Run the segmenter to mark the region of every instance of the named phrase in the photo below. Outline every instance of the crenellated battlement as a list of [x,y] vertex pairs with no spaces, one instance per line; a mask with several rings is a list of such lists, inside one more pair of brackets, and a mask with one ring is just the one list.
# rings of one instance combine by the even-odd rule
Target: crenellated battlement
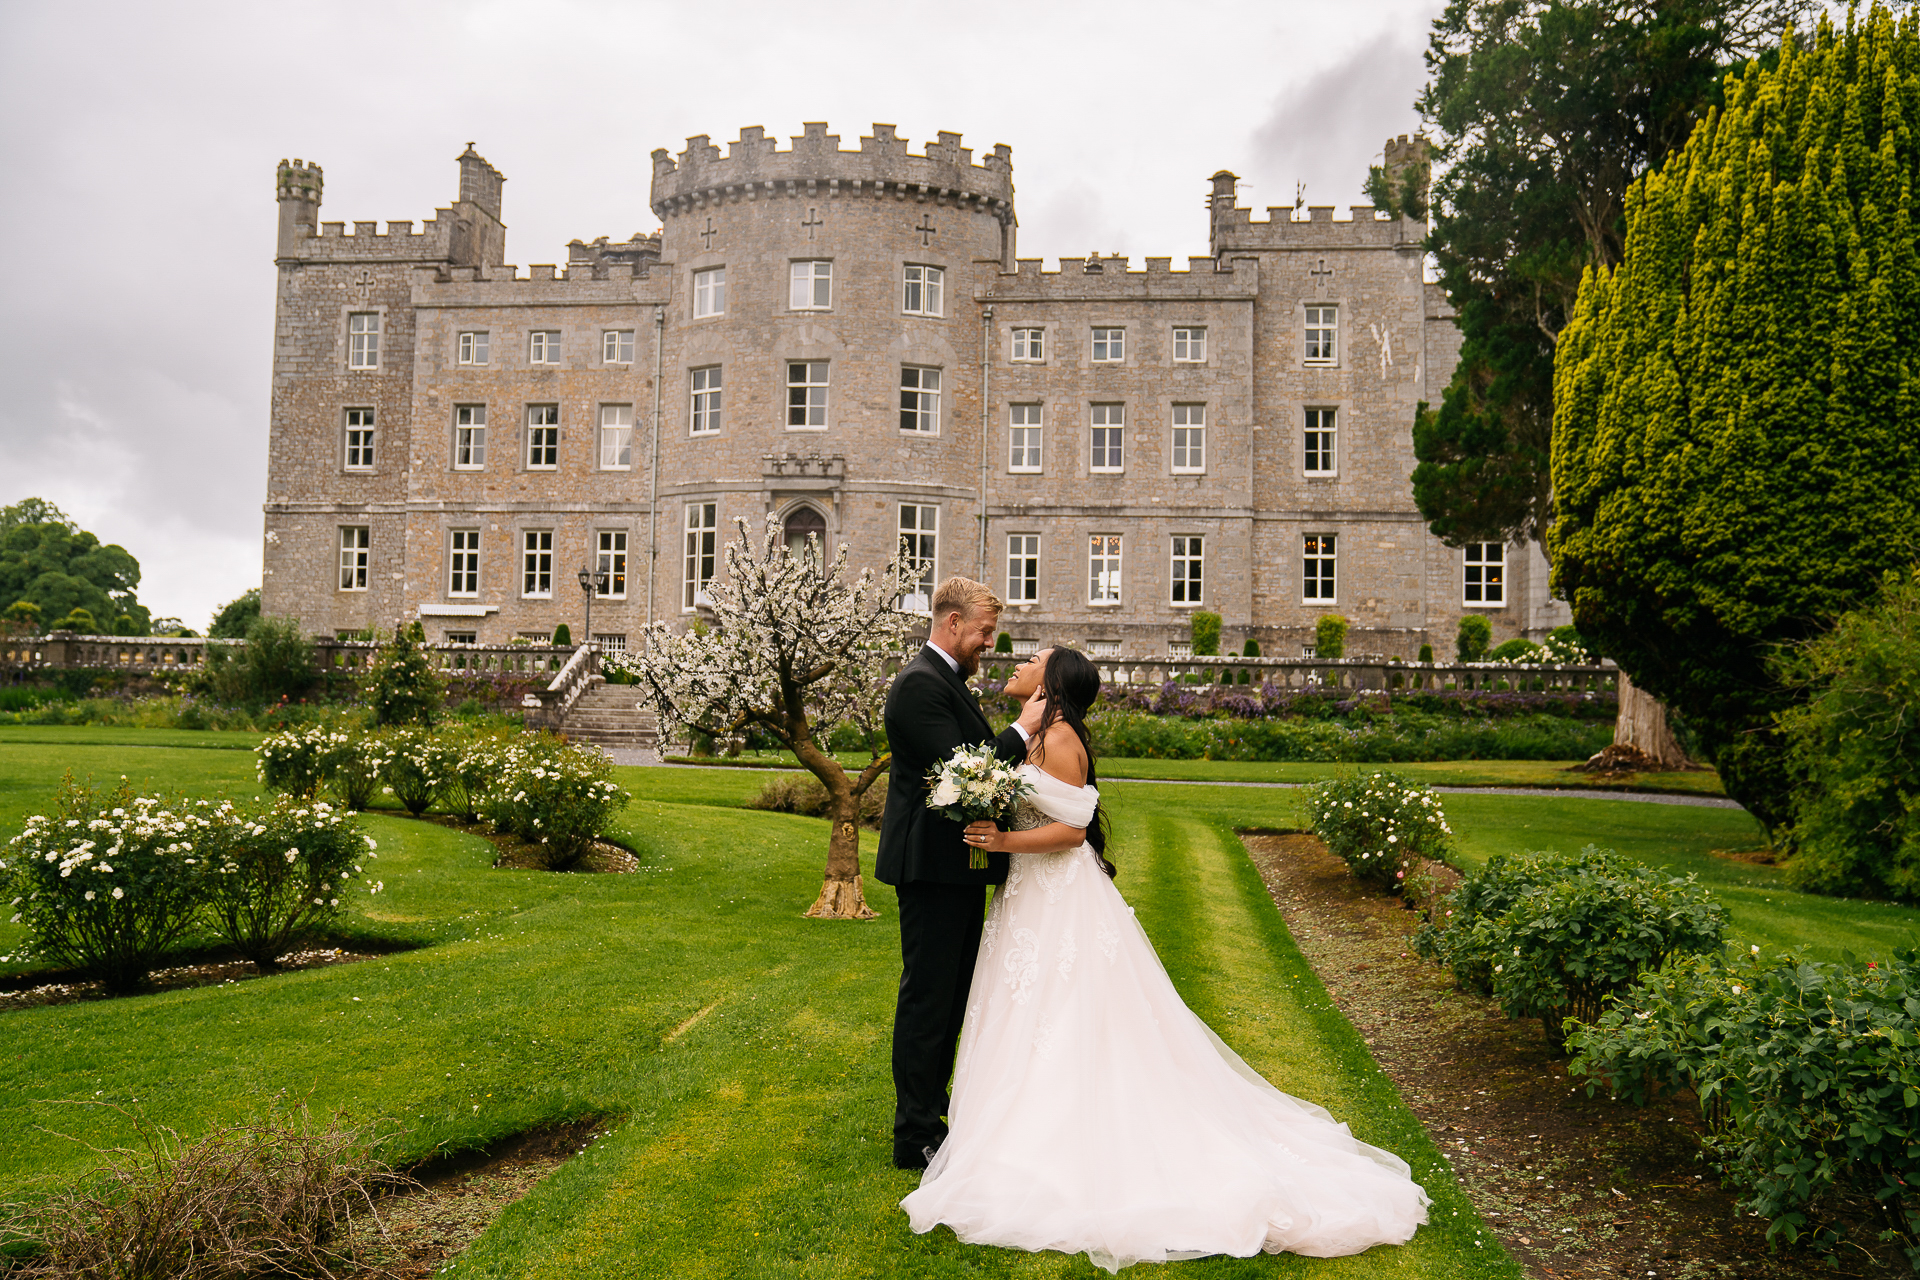
[[277,166],[276,187],[276,199],[298,199],[317,206],[321,203],[323,188],[323,169],[318,163],[309,165],[298,157],[289,162],[283,158]]
[[451,209],[439,209],[433,217],[417,228],[413,220],[387,220],[384,232],[377,221],[355,221],[350,225],[343,221],[323,221],[317,227],[304,223],[298,224],[302,233],[282,256],[309,261],[341,261],[380,260],[394,261],[447,260],[455,258],[457,244],[463,237],[468,222]]
[[[1268,206],[1265,219],[1254,219],[1252,211],[1237,204],[1238,175],[1223,169],[1212,176],[1209,200],[1210,242],[1217,256],[1237,250],[1285,249],[1290,250],[1372,248],[1402,250],[1417,247],[1427,234],[1425,221],[1407,217],[1389,217],[1372,205],[1351,205],[1345,218],[1337,218],[1334,206],[1309,206],[1303,211],[1287,206]],[[1403,166],[1416,148],[1424,156],[1425,139],[1410,141],[1405,136],[1387,141],[1386,151],[1390,164]]]
[[279,207],[278,258],[284,261],[317,262],[498,261],[504,250],[504,225],[498,220],[504,176],[474,151],[471,142],[458,160],[461,175],[459,199],[453,208],[441,208],[416,232],[413,220],[388,220],[383,233],[378,220],[354,220],[350,234],[345,221],[320,221],[324,174],[318,164],[281,160],[276,171],[276,191]]
[[[536,264],[523,268],[513,265],[420,265],[413,270],[413,305],[425,307],[456,307],[600,305],[665,302],[669,285],[665,277],[650,277],[647,262],[628,263],[576,262],[563,269],[553,264]],[[651,286],[639,284],[653,279]]]
[[743,128],[724,156],[707,134],[691,137],[677,160],[665,148],[654,150],[651,204],[661,219],[717,204],[787,197],[829,198],[888,198],[969,207],[1010,222],[1014,213],[1010,148],[1000,143],[976,165],[960,134],[943,131],[916,156],[891,125],[877,124],[855,151],[841,150],[839,135],[829,134],[825,123],[808,123],[786,151],[759,126]]
[[1186,270],[1174,270],[1171,257],[1144,257],[1144,269],[1135,270],[1125,256],[1060,258],[1058,270],[1044,270],[1044,259],[1017,259],[1013,270],[990,276],[981,301],[1071,300],[1102,301],[1173,298],[1246,298],[1257,294],[1259,278],[1258,261],[1250,256],[1223,260],[1210,257],[1190,257]]

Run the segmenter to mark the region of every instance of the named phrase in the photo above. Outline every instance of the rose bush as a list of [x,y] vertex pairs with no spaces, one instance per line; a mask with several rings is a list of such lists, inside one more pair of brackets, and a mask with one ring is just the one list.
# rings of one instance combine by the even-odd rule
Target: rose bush
[[338,917],[342,898],[355,886],[377,895],[384,886],[363,872],[367,861],[377,857],[375,840],[363,833],[349,815],[322,801],[307,805],[284,800],[263,810],[239,809],[226,802],[213,811],[208,851],[217,855],[203,882],[203,901],[214,931],[261,970],[277,969],[279,958]]
[[1357,772],[1353,776],[1317,782],[1305,789],[1311,828],[1335,855],[1346,861],[1356,876],[1398,894],[1410,856],[1444,862],[1451,845],[1451,833],[1437,794],[1389,772]]
[[407,728],[388,731],[380,736],[384,762],[380,777],[385,791],[393,795],[412,816],[418,817],[441,795],[454,787],[464,752],[460,744],[441,734],[422,728]]
[[499,780],[481,802],[481,815],[499,831],[515,835],[540,848],[547,869],[561,869],[573,865],[604,832],[614,816],[631,797],[611,779],[611,761],[597,750],[569,745],[544,734],[519,740],[499,750]]

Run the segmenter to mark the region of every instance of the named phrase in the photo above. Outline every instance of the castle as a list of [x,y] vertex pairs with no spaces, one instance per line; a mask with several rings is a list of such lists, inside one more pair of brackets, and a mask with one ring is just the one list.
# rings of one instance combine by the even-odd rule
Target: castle
[[[704,135],[651,157],[657,235],[571,244],[566,268],[504,266],[503,176],[470,146],[459,158],[459,197],[427,223],[321,222],[321,166],[281,162],[263,609],[331,634],[419,618],[436,641],[494,643],[583,626],[583,570],[598,574],[591,627],[609,647],[622,648],[653,620],[691,618],[737,519],[777,516],[796,545],[812,534],[876,566],[904,541],[924,578],[905,606],[924,608],[929,584],[956,571],[985,580],[1003,597],[1016,650],[1062,641],[1112,659],[1181,652],[1195,608],[1221,613],[1227,646],[1255,640],[1273,657],[1309,653],[1320,614],[1350,619],[1349,651],[1413,658],[1423,642],[1445,658],[1462,614],[1486,613],[1498,639],[1566,622],[1532,546],[1447,547],[1428,533],[1410,497],[1412,416],[1448,383],[1461,341],[1440,289],[1424,280],[1423,223],[1361,206],[1269,209],[1262,220],[1237,204],[1235,174],[1211,178],[1210,255],[1176,271],[1168,258],[1062,257],[1058,272],[1018,256],[1010,148],[980,157],[944,131],[918,155],[885,124],[850,150],[818,123],[785,148],[751,127],[723,152]],[[1424,159],[1424,140],[1389,140],[1389,172]]]

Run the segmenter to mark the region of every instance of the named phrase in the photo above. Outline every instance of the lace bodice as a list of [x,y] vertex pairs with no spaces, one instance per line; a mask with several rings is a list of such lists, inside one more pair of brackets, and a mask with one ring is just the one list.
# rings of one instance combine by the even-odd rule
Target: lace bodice
[[1016,831],[1028,830],[1047,825],[1055,820],[1036,806],[1031,799],[1022,798],[1017,804],[1009,824],[1009,830]]

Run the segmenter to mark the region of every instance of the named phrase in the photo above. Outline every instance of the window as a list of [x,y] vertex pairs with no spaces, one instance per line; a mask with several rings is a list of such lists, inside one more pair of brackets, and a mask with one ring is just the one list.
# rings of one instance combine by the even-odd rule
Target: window
[[596,575],[605,575],[606,586],[596,592],[602,598],[625,599],[627,592],[628,549],[628,532],[623,530],[601,530],[597,535]]
[[1025,639],[1015,638],[1012,642],[1012,652],[1017,657],[1030,657],[1039,651],[1039,640],[1031,638]]
[[698,604],[707,603],[706,586],[714,578],[717,549],[717,503],[689,504],[686,509],[685,532],[685,557],[683,579],[683,611],[691,612]]
[[1306,306],[1305,311],[1305,364],[1333,366],[1337,358],[1337,319],[1336,308],[1328,306]]
[[523,530],[523,578],[522,595],[528,597],[550,597],[552,593],[553,547],[553,532],[549,530]]
[[902,504],[899,508],[898,530],[901,550],[906,559],[910,575],[906,593],[901,600],[901,608],[908,612],[929,613],[937,560],[938,508],[930,505]]
[[1206,406],[1202,404],[1175,404],[1172,408],[1172,461],[1171,468],[1174,473],[1200,473],[1205,471]]
[[1039,473],[1042,469],[1041,439],[1042,421],[1042,405],[1037,404],[1015,404],[1010,406],[1010,438],[1009,471],[1019,473]]
[[476,529],[455,529],[449,533],[449,576],[448,595],[453,596],[477,596],[480,570],[480,531]]
[[342,526],[340,530],[340,591],[364,591],[368,586],[370,548],[370,528],[366,526]]
[[560,331],[536,330],[530,333],[529,363],[537,365],[556,365],[560,363]]
[[722,371],[720,365],[691,370],[691,435],[714,434],[720,430],[722,405]]
[[1206,361],[1206,329],[1202,327],[1174,327],[1173,332],[1173,361],[1178,362],[1192,362],[1197,363]]
[[356,369],[370,369],[378,367],[380,320],[378,313],[370,312],[349,313],[348,320],[349,345],[348,356],[348,367]]
[[903,312],[936,317],[942,315],[943,269],[932,266],[908,264],[904,269]]
[[558,462],[559,413],[557,405],[535,405],[528,408],[527,465],[529,469],[555,469]]
[[370,408],[350,408],[346,410],[345,445],[345,469],[371,471],[375,465],[374,410]]
[[1504,545],[1496,543],[1468,543],[1464,550],[1464,603],[1471,605],[1504,605]]
[[490,335],[488,331],[469,331],[458,334],[457,361],[460,365],[487,365],[490,361]]
[[1336,598],[1336,565],[1335,552],[1336,536],[1331,534],[1306,534],[1303,538],[1303,602],[1333,602]]
[[1036,327],[1030,328],[1017,328],[1012,331],[1012,359],[1017,362],[1041,362],[1044,358],[1044,330]]
[[1121,602],[1122,535],[1097,533],[1090,536],[1089,565],[1089,602],[1096,604],[1117,604]]
[[693,272],[693,312],[695,319],[724,314],[726,303],[726,276],[724,267],[718,267]]
[[1171,583],[1171,601],[1176,604],[1198,604],[1202,602],[1203,547],[1204,539],[1200,536],[1185,536],[1177,535],[1172,538]]
[[455,469],[468,470],[484,469],[486,463],[487,441],[486,410],[484,405],[456,406],[454,453]]
[[792,429],[824,429],[827,423],[829,363],[824,361],[796,362],[787,364],[787,428]]
[[1088,640],[1088,653],[1091,658],[1118,658],[1121,654],[1122,642],[1118,640],[1104,639]]
[[1306,475],[1332,475],[1336,473],[1335,432],[1336,428],[1336,411],[1332,409],[1306,409],[1305,416],[1303,470]]
[[603,342],[602,357],[603,363],[632,363],[634,356],[634,330],[608,330],[603,332]]
[[1192,641],[1188,640],[1173,640],[1168,643],[1168,653],[1170,657],[1181,658],[1192,656]]
[[939,431],[939,411],[941,371],[936,369],[903,365],[901,373],[900,410],[900,426],[902,430],[931,434]]
[[1092,331],[1092,361],[1097,362],[1122,362],[1125,357],[1125,329],[1117,327],[1101,328],[1096,327]]
[[602,652],[613,653],[625,653],[627,649],[627,638],[625,633],[594,633],[592,639],[597,642]]
[[1116,473],[1123,470],[1124,416],[1124,404],[1094,404],[1092,408],[1092,418],[1090,471]]
[[447,631],[443,633],[444,642],[450,645],[472,645],[477,643],[477,632],[471,631]]
[[1008,538],[1007,569],[1007,601],[1011,604],[1030,604],[1038,601],[1039,534],[1010,534]]
[[632,407],[628,405],[601,405],[600,410],[600,465],[602,469],[632,469]]
[[823,260],[794,262],[790,264],[790,310],[819,310],[831,308],[832,262]]

